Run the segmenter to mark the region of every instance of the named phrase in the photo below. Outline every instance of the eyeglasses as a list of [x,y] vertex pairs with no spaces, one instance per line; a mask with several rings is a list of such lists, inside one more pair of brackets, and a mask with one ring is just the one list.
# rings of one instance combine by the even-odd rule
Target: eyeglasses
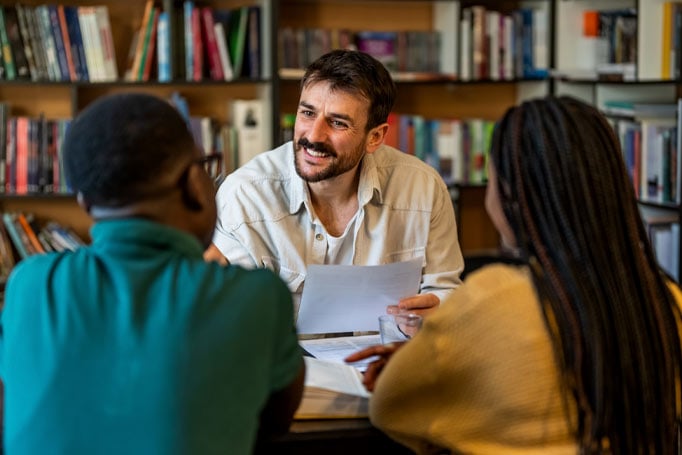
[[222,167],[222,155],[214,153],[214,154],[205,155],[192,161],[192,164],[195,164],[203,166],[207,173],[213,179],[216,186],[220,184],[225,177],[225,174]]

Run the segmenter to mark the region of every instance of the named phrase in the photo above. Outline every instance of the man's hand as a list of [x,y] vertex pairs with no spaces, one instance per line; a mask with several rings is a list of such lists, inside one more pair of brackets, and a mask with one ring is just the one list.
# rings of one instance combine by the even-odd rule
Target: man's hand
[[423,294],[417,295],[400,300],[397,305],[389,305],[387,308],[387,314],[412,313],[421,315],[425,317],[434,311],[440,305],[440,300],[436,295],[427,293],[428,294]]
[[395,342],[384,345],[377,345],[366,348],[352,354],[344,359],[347,362],[355,362],[366,359],[371,357],[378,356],[378,359],[370,363],[363,376],[363,384],[368,391],[373,391],[377,378],[390,358],[405,342]]

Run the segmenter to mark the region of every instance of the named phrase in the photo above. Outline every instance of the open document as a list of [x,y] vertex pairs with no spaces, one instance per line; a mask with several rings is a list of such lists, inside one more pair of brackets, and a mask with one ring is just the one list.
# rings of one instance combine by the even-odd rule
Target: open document
[[[342,364],[346,364],[344,360],[349,355],[368,347],[381,344],[380,335],[369,335],[327,338],[300,340],[299,343],[312,357],[319,359]],[[371,357],[351,364],[360,371],[364,371],[370,363],[377,358]]]
[[312,265],[308,266],[297,322],[299,334],[331,333],[365,331],[378,331],[378,316],[386,313],[386,306],[396,304],[400,299],[417,294],[421,280],[421,273],[423,258],[415,258],[410,261],[372,266],[326,265]]
[[320,360],[309,357],[304,357],[306,365],[306,374],[303,398],[295,415],[295,419],[348,418],[367,417],[369,394],[361,383],[361,375],[357,369],[348,365]]

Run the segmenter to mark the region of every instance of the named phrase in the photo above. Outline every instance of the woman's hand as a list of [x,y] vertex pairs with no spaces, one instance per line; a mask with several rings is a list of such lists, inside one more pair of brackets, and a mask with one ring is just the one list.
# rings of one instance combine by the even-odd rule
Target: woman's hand
[[390,357],[406,342],[395,342],[384,345],[377,345],[369,347],[354,353],[344,359],[347,362],[354,362],[366,359],[372,357],[378,356],[378,359],[370,363],[363,376],[363,384],[368,391],[373,391],[377,379]]

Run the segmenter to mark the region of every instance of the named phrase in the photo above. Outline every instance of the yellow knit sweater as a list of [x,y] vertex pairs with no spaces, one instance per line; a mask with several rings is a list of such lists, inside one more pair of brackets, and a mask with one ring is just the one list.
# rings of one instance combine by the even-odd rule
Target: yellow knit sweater
[[414,338],[396,353],[380,376],[370,403],[371,422],[395,439],[419,453],[436,453],[435,447],[448,448],[454,453],[481,454],[577,454],[578,448],[570,429],[575,419],[575,405],[563,401],[551,343],[529,273],[526,268],[492,264],[472,274],[464,285],[457,289],[438,311],[425,320],[424,327]]

